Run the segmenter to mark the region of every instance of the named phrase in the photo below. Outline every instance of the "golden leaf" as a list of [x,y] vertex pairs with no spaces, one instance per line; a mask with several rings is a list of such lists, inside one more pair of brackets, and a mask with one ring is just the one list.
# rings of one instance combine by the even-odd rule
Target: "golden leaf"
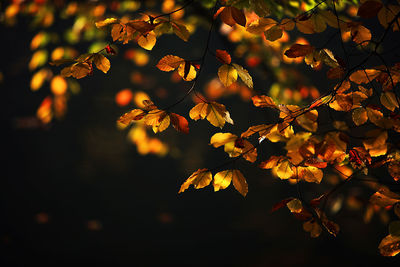
[[106,19],[95,23],[96,27],[99,28],[112,24],[116,23],[118,20],[115,18],[108,18]]
[[225,64],[218,68],[218,75],[221,82],[227,87],[231,85],[232,83],[236,82],[238,74],[237,70],[232,66],[230,65]]
[[245,69],[240,65],[234,63],[231,65],[233,65],[242,81],[248,86],[246,87],[253,88],[253,83],[252,78],[246,69]]
[[219,172],[218,173],[214,175],[213,185],[214,189],[215,192],[220,190],[221,189],[226,189],[230,184],[232,180],[233,172],[233,170],[227,170]]
[[178,193],[181,193],[188,189],[190,185],[193,185],[195,189],[200,189],[205,187],[209,185],[212,180],[212,176],[211,172],[206,169],[200,169],[195,172],[182,184]]
[[162,71],[169,72],[176,69],[177,68],[183,63],[185,62],[185,60],[177,56],[172,55],[168,55],[166,56],[165,56],[161,59],[160,60],[156,66],[156,67]]
[[94,54],[93,59],[93,61],[97,68],[105,73],[107,73],[110,68],[110,62],[106,57],[101,54]]
[[189,115],[193,120],[204,119],[206,118],[210,123],[216,127],[218,127],[222,128],[225,124],[225,122],[227,122],[231,124],[233,124],[233,122],[228,111],[226,110],[225,106],[216,102],[211,102],[209,103],[200,103],[191,109]]
[[236,140],[237,138],[237,136],[233,134],[229,133],[217,133],[213,135],[210,140],[210,145],[212,145],[216,148],[217,148],[230,142],[232,142]]
[[232,178],[233,184],[236,190],[245,197],[247,195],[248,191],[248,186],[245,178],[242,173],[238,170],[234,169],[233,171],[232,169]]
[[276,109],[278,108],[277,106],[271,97],[263,95],[255,95],[257,96],[253,96],[252,99],[254,106],[259,107],[267,107]]
[[249,129],[242,133],[241,136],[242,138],[246,138],[256,133],[260,134],[259,135],[259,136],[263,136],[267,135],[272,128],[272,125],[270,124],[263,124],[261,125],[257,125],[249,127]]
[[190,81],[194,79],[196,77],[197,73],[195,68],[190,62],[186,61],[185,61],[179,66],[178,70],[178,74],[182,77],[182,79],[186,81]]
[[311,166],[306,167],[302,167],[300,166],[298,167],[297,168],[297,174],[299,179],[304,180],[308,182],[314,182],[319,184],[321,181],[323,177],[323,173],[319,168]]
[[178,36],[178,37],[186,42],[187,42],[190,36],[190,34],[185,25],[180,24],[175,22],[173,22],[171,23],[174,34]]
[[150,32],[145,35],[141,35],[138,39],[138,45],[147,50],[152,50],[156,43],[156,36],[154,32]]
[[139,120],[143,118],[146,114],[143,110],[139,109],[134,109],[129,112],[126,113],[119,118],[118,121],[119,122],[123,124],[128,125],[133,121],[135,120]]
[[295,174],[293,170],[292,169],[292,164],[287,160],[283,160],[274,168],[276,168],[276,172],[279,178],[282,179],[288,179],[292,177]]

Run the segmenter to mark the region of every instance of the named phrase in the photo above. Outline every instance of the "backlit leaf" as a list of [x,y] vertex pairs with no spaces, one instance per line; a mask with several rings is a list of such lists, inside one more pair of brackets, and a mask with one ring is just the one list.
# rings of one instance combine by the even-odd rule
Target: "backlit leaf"
[[160,60],[156,66],[156,67],[162,71],[164,71],[168,72],[174,70],[180,66],[185,60],[177,56],[172,55],[169,55],[165,56],[161,59]]
[[106,57],[101,54],[94,54],[93,59],[93,61],[97,68],[105,73],[107,73],[110,68],[110,62]]
[[227,51],[223,50],[221,50],[217,49],[216,52],[216,58],[223,64],[230,64],[231,62],[231,57]]
[[292,166],[290,162],[287,160],[283,160],[285,161],[280,162],[276,168],[276,172],[279,178],[282,179],[288,179],[295,175],[294,171],[292,170]]
[[277,106],[271,97],[263,95],[257,95],[253,97],[252,98],[252,99],[254,106],[259,107],[267,107],[276,109],[278,108]]
[[171,113],[169,114],[171,123],[176,130],[183,133],[188,134],[189,132],[188,121],[184,117],[179,115],[175,113]]
[[138,39],[138,45],[147,50],[152,50],[156,43],[156,36],[154,32],[149,32],[149,33],[145,35],[141,35]]
[[352,118],[355,125],[359,126],[367,122],[368,118],[366,108],[365,110],[362,106],[361,108],[354,109],[352,112]]
[[211,172],[206,169],[200,169],[195,172],[182,184],[178,193],[181,193],[188,189],[190,185],[193,185],[195,189],[200,189],[205,187],[209,185],[212,180],[212,176]]
[[232,181],[234,186],[237,191],[245,197],[247,195],[248,191],[248,185],[246,180],[242,173],[238,170],[234,169],[233,171],[232,169]]
[[119,122],[124,124],[127,125],[131,123],[133,121],[142,119],[146,114],[143,110],[139,109],[134,109],[127,113],[126,113],[119,118],[118,121]]
[[357,16],[359,16],[363,18],[372,18],[376,16],[382,7],[384,5],[380,2],[376,1],[371,0],[373,1],[366,1],[360,5],[359,10],[358,8]]
[[175,22],[174,22],[170,25],[172,25],[173,32],[181,39],[187,42],[190,36],[190,34],[185,25],[180,24]]
[[238,74],[237,70],[232,66],[230,65],[225,64],[218,68],[218,75],[221,82],[227,87],[231,85],[232,83],[236,82]]
[[226,110],[225,106],[216,102],[211,102],[209,103],[200,103],[191,109],[189,115],[193,120],[204,119],[206,118],[210,123],[216,127],[218,127],[222,128],[225,124],[225,122],[227,122],[231,124],[233,124],[233,122],[228,111]]
[[264,32],[265,36],[266,39],[272,42],[273,42],[281,38],[283,34],[283,33],[282,29],[278,26],[274,26]]
[[220,190],[221,189],[226,189],[230,184],[232,180],[233,172],[233,170],[227,170],[216,173],[214,176],[213,184],[214,190],[215,192]]
[[217,133],[213,135],[210,140],[210,144],[217,148],[227,143],[235,141],[237,138],[237,136],[233,134],[229,133]]
[[240,65],[233,63],[233,67],[236,69],[238,74],[241,79],[249,88],[253,88],[253,83],[252,78],[246,69],[245,69]]
[[381,254],[381,255],[386,256],[394,256],[400,253],[400,238],[399,236],[395,236],[389,235],[384,238],[383,238],[378,247]]
[[107,18],[107,19],[95,23],[96,27],[99,28],[112,24],[116,23],[118,20],[115,18]]

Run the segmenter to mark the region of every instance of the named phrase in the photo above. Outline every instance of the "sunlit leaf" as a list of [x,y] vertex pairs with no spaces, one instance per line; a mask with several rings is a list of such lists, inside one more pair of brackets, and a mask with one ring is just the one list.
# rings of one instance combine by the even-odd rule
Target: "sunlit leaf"
[[400,238],[399,236],[395,236],[389,235],[384,238],[383,238],[378,247],[381,254],[381,255],[386,256],[396,256],[399,252],[400,254]]
[[190,34],[185,25],[180,24],[175,22],[171,23],[173,31],[178,37],[186,42],[188,41]]
[[284,54],[288,57],[291,58],[293,58],[305,56],[313,52],[315,48],[313,46],[309,45],[298,44],[294,44],[287,50],[286,50]]
[[216,58],[223,64],[230,64],[231,62],[231,57],[227,51],[223,50],[221,50],[217,49],[216,52]]
[[110,62],[106,57],[101,54],[94,54],[93,59],[93,61],[97,68],[105,73],[107,73],[110,68]]
[[233,67],[236,69],[237,73],[241,79],[249,88],[253,88],[253,83],[252,78],[246,69],[245,69],[240,65],[233,63]]
[[237,70],[233,66],[226,64],[225,64],[218,68],[218,76],[221,82],[227,87],[231,85],[232,83],[236,82],[238,74]]
[[271,97],[263,95],[257,95],[253,97],[252,98],[252,99],[254,106],[259,107],[267,107],[276,109],[278,108],[277,106]]
[[393,112],[396,108],[399,108],[399,104],[396,96],[393,92],[389,91],[388,91],[381,93],[380,100],[381,102],[385,107]]
[[361,107],[361,108],[354,109],[352,112],[352,118],[355,125],[359,126],[367,122],[368,118],[366,109],[365,109]]
[[156,66],[156,67],[162,71],[164,71],[168,72],[174,70],[180,66],[181,64],[185,62],[185,60],[177,56],[172,55],[169,55],[165,56],[161,59],[160,60]]
[[222,128],[225,124],[225,122],[227,122],[231,124],[233,124],[233,122],[228,111],[226,110],[225,106],[216,102],[211,102],[209,103],[200,103],[191,109],[189,115],[193,120],[204,119],[206,118],[210,123],[216,127],[218,127]]
[[266,39],[272,42],[273,42],[281,38],[283,34],[282,28],[278,26],[274,26],[264,32],[265,36]]
[[149,32],[149,33],[145,35],[141,35],[138,39],[138,45],[147,50],[152,50],[156,43],[156,36],[154,32]]
[[206,169],[200,169],[195,172],[182,184],[178,193],[181,193],[188,189],[190,185],[193,185],[195,189],[199,189],[203,188],[207,186],[211,183],[212,179],[212,173]]

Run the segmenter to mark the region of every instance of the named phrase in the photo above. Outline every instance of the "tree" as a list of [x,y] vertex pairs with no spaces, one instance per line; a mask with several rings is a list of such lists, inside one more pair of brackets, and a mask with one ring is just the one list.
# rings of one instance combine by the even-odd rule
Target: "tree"
[[[172,79],[186,84],[186,91],[175,99],[169,99],[168,104],[159,106],[157,97],[150,100],[148,93],[123,90],[116,95],[116,103],[121,106],[131,105],[132,99],[137,107],[120,116],[117,127],[130,128],[128,135],[141,154],[152,153],[163,155],[168,153],[168,144],[150,135],[148,127],[156,134],[162,134],[171,124],[180,134],[190,134],[190,128],[199,120],[205,120],[222,131],[211,135],[209,143],[215,148],[223,147],[229,158],[212,166],[201,166],[182,183],[178,193],[182,193],[190,188],[200,189],[211,185],[215,191],[226,189],[231,185],[244,197],[249,193],[247,180],[237,164],[242,159],[259,168],[270,170],[274,176],[296,186],[298,193],[273,205],[272,212],[285,207],[302,223],[303,229],[313,237],[318,237],[324,230],[335,237],[339,232],[339,226],[330,216],[341,208],[342,203],[334,196],[345,187],[360,186],[367,192],[374,191],[365,207],[365,221],[369,221],[374,213],[389,214],[389,234],[378,244],[382,256],[394,256],[400,252],[400,197],[399,193],[400,165],[399,135],[400,131],[399,100],[400,65],[397,52],[399,45],[391,40],[397,37],[400,25],[400,7],[398,1],[369,0],[360,2],[346,1],[270,1],[266,0],[188,1],[179,2],[164,0],[161,7],[152,2],[127,1],[123,4],[113,1],[96,5],[58,2],[35,1],[29,4],[11,3],[5,9],[5,23],[12,24],[19,13],[34,14],[36,23],[45,27],[53,23],[52,9],[60,7],[62,16],[76,16],[77,20],[68,36],[72,44],[77,43],[83,35],[91,41],[100,38],[102,43],[93,43],[88,53],[78,54],[74,48],[57,47],[52,51],[50,63],[54,67],[37,69],[47,63],[48,54],[43,48],[51,43],[53,37],[41,31],[31,41],[33,53],[29,66],[34,73],[31,80],[31,89],[35,91],[41,88],[46,81],[50,81],[51,95],[43,100],[36,113],[41,124],[47,125],[55,118],[62,118],[66,111],[68,96],[77,86],[77,80],[93,75],[100,75],[95,68],[106,74],[112,67],[112,57],[118,57],[126,44],[136,48],[125,51],[125,57],[134,60],[138,66],[147,65],[150,56],[136,46],[151,51],[158,40],[172,33],[181,42],[198,42],[190,39],[198,27],[205,26],[206,34],[202,41],[202,52],[187,55],[169,52],[167,46],[155,65],[161,72],[172,72]],[[260,123],[254,123],[251,116],[245,125],[234,125],[231,129],[239,134],[223,131],[227,123],[233,125],[235,118],[229,113],[236,107],[223,104],[220,97],[239,93],[244,101],[251,99],[253,105],[268,116]],[[192,96],[194,104],[186,113],[174,113],[175,109]],[[216,66],[217,70],[202,90],[201,84],[207,80],[203,73]],[[267,74],[270,84],[267,92],[259,82]],[[305,196],[305,188],[308,183],[318,184]],[[348,202],[358,202],[350,192],[346,197]],[[268,157],[264,151],[273,151]],[[142,76],[136,75],[139,84]],[[60,74],[55,69],[61,65]]]

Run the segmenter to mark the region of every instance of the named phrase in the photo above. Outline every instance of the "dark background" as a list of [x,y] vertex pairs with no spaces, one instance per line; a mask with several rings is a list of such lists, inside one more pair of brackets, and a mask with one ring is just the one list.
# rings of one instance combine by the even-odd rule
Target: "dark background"
[[[0,262],[7,265],[90,264],[127,264],[135,266],[158,265],[237,265],[241,266],[336,265],[395,265],[399,263],[398,258],[385,258],[380,256],[377,247],[381,239],[387,235],[387,227],[375,216],[370,224],[363,224],[363,211],[341,211],[332,218],[342,227],[337,239],[324,232],[319,239],[313,239],[302,229],[302,225],[285,208],[271,215],[270,210],[272,205],[282,199],[296,195],[297,188],[270,176],[269,171],[263,171],[244,163],[237,166],[243,172],[249,183],[249,193],[245,199],[231,187],[216,194],[209,188],[177,194],[180,185],[190,174],[199,168],[210,168],[226,160],[225,152],[207,146],[210,136],[219,131],[205,122],[190,122],[191,132],[187,137],[170,129],[160,136],[178,147],[180,156],[174,157],[140,156],[126,138],[126,131],[116,130],[115,121],[126,109],[117,107],[114,101],[115,93],[126,87],[133,87],[129,82],[129,74],[136,66],[117,57],[113,58],[110,72],[106,75],[96,71],[94,76],[79,80],[83,91],[69,100],[67,117],[60,121],[54,121],[50,127],[35,129],[20,129],[15,127],[16,120],[34,115],[40,102],[47,93],[44,89],[33,93],[29,87],[31,75],[27,68],[30,57],[29,42],[36,32],[29,29],[27,20],[12,28],[0,26],[2,51],[1,64],[4,80],[1,84],[2,130],[4,134],[2,141],[2,172],[0,186]],[[158,42],[148,66],[141,70],[149,73],[171,93],[165,104],[182,94],[187,85],[170,84],[166,74],[153,69],[159,56],[176,52],[200,54],[203,48],[187,44],[179,47],[170,44],[183,44],[172,37],[166,37]],[[229,109],[237,126],[228,126],[222,130],[237,133],[267,118],[268,114],[254,113],[255,109],[235,96],[223,101]],[[193,104],[188,99],[174,111],[185,116]],[[268,89],[267,77],[259,77],[254,85]],[[201,80],[205,81],[215,75],[216,66],[209,69]],[[304,186],[303,191],[308,198],[313,197],[312,187]],[[201,31],[191,38],[203,41],[206,32]],[[48,220],[41,224],[37,214],[48,215]],[[220,48],[220,42],[214,38],[214,48]],[[264,158],[275,151],[266,151]],[[205,83],[200,81],[199,88]]]

